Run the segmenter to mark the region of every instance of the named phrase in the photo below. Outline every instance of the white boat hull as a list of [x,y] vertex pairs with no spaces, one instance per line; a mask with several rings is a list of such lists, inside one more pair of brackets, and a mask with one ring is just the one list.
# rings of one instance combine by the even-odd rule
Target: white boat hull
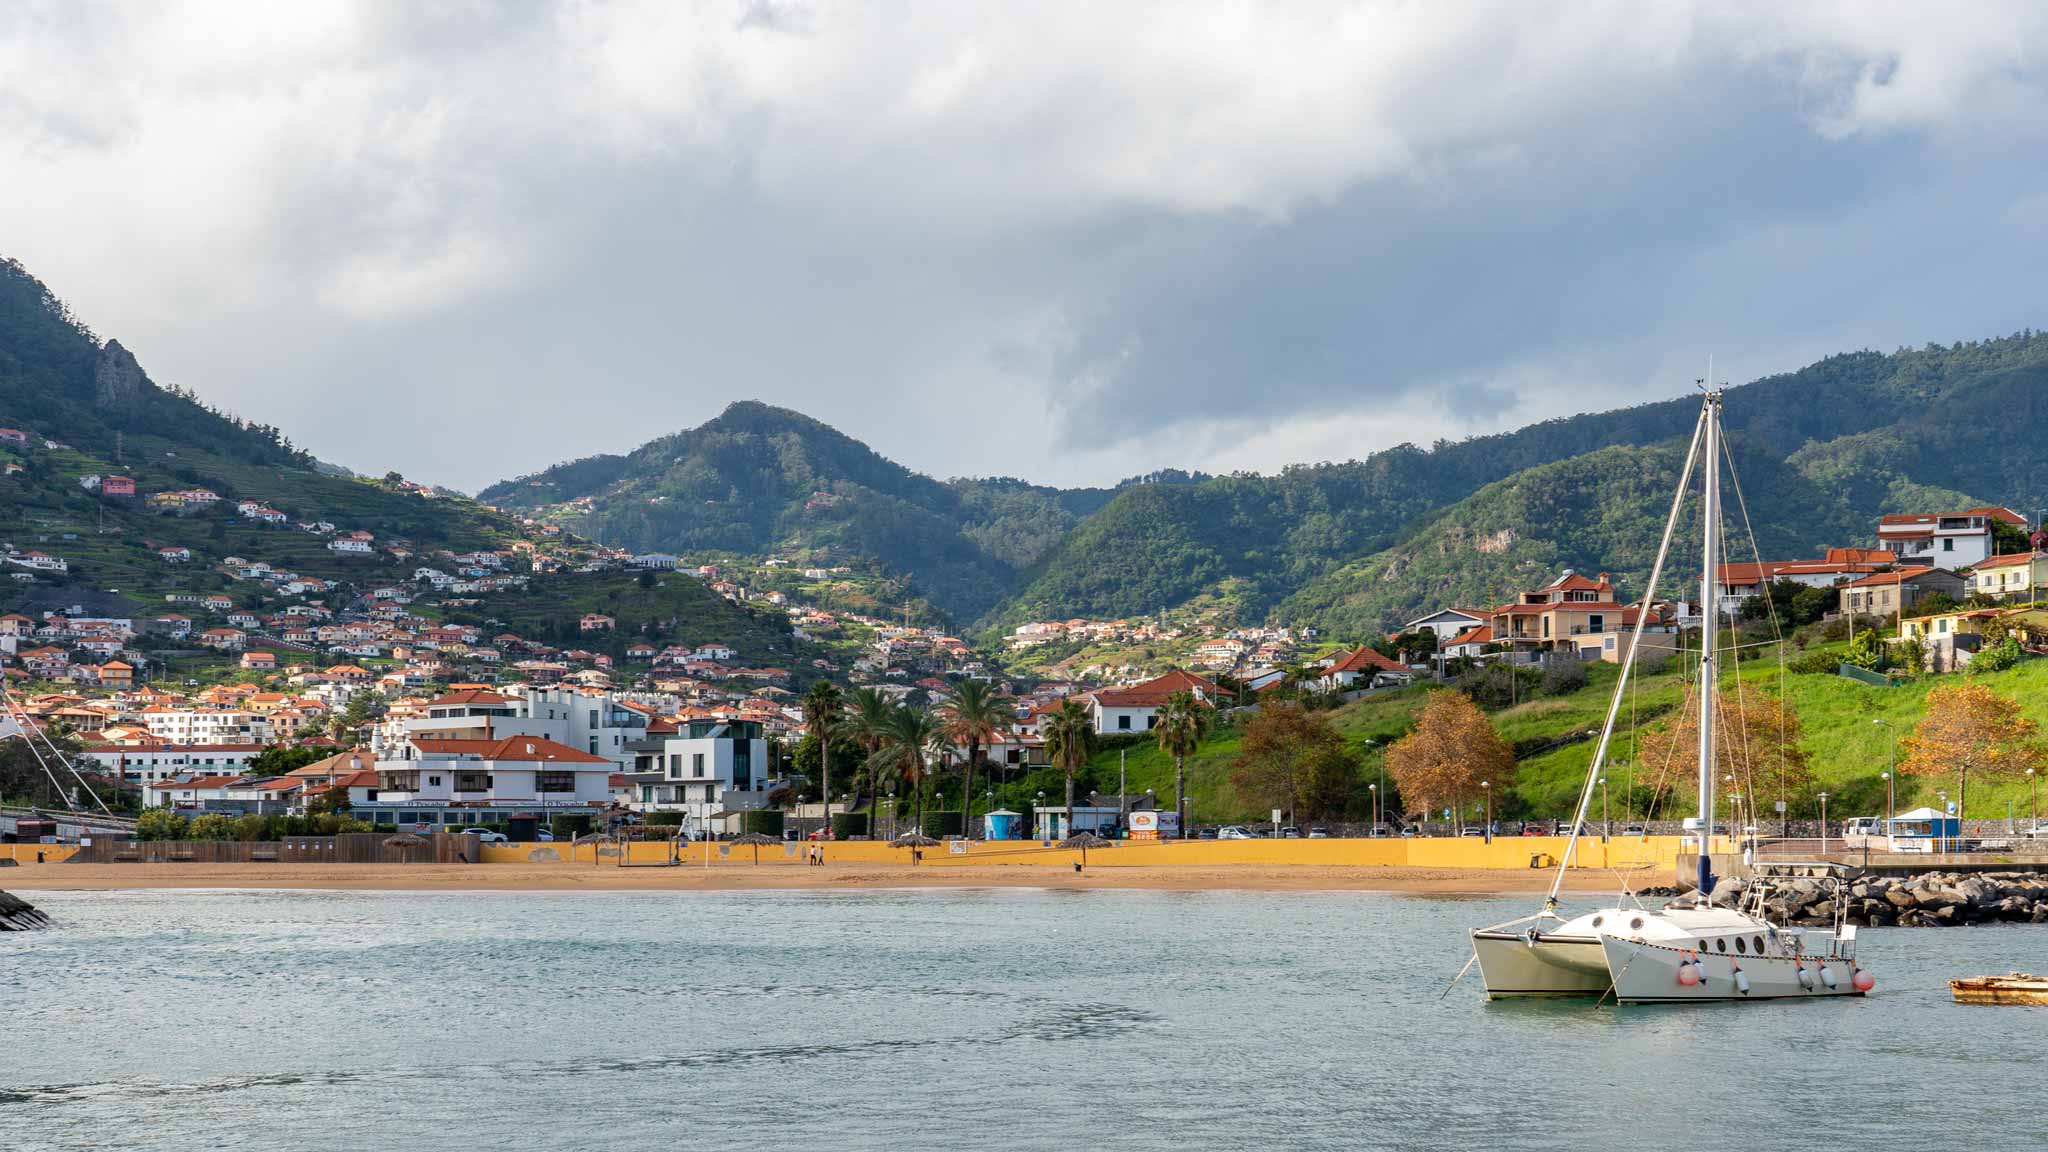
[[[1853,987],[1855,962],[1841,958],[1764,956],[1702,955],[1665,946],[1607,936],[1601,939],[1616,1001],[1623,1003],[1677,1003],[1822,998],[1863,995]],[[1686,985],[1679,980],[1680,966],[1696,959],[1697,983]]]
[[[1854,928],[1845,929],[1841,941],[1824,935],[1788,934],[1729,910],[1661,911],[1606,909],[1545,930],[1482,929],[1471,934],[1475,955],[1489,999],[1610,996],[1620,1003],[1677,1003],[1855,996]],[[1801,943],[1828,942],[1823,955],[1809,955]],[[1605,924],[1628,929],[1627,937],[1600,930]],[[1690,965],[1690,984],[1681,975]]]

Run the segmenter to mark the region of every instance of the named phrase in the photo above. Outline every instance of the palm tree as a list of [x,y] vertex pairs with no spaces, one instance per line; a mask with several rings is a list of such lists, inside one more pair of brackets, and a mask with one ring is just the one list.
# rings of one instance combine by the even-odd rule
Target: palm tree
[[919,833],[929,834],[923,827],[924,780],[928,754],[938,733],[938,728],[931,713],[924,709],[906,704],[895,707],[892,711],[880,755],[887,769],[910,784],[916,791],[915,811]]
[[885,766],[876,756],[885,743],[894,706],[886,696],[874,688],[862,687],[853,692],[846,717],[849,730],[865,751],[870,793],[870,838],[878,835],[878,808]]
[[1009,710],[986,682],[969,679],[962,682],[941,708],[941,722],[945,737],[954,745],[964,744],[968,750],[963,779],[963,834],[971,827],[972,789],[973,777],[984,745],[1001,733],[1009,717]]
[[1154,729],[1158,746],[1173,757],[1176,776],[1175,796],[1179,838],[1186,838],[1188,828],[1185,795],[1185,758],[1197,751],[1210,719],[1209,710],[1197,700],[1191,692],[1183,690],[1170,695],[1157,716]]
[[1042,729],[1048,754],[1055,765],[1065,772],[1065,796],[1066,834],[1073,835],[1073,820],[1075,773],[1085,764],[1092,750],[1095,735],[1092,717],[1088,709],[1077,699],[1068,698],[1061,701],[1044,723]]
[[803,699],[802,708],[807,727],[818,738],[821,761],[821,810],[824,814],[824,838],[831,838],[830,807],[830,740],[843,718],[843,698],[837,685],[828,679],[820,679],[812,685]]

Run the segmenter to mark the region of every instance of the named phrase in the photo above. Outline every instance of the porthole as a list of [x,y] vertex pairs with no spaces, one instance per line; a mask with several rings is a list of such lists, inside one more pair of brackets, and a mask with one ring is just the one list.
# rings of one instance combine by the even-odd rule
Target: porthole
[[1753,947],[1755,952],[1759,955],[1765,954],[1765,944],[1763,936],[1757,936],[1753,938]]
[[1596,915],[1590,922],[1592,927],[1597,928],[1603,924],[1604,920],[1603,916]]
[[1708,943],[1703,939],[1698,942],[1698,950],[1703,952],[1708,949]]
[[1736,949],[1738,953],[1747,954],[1748,950],[1746,939],[1738,937],[1736,940]]
[[1727,950],[1727,943],[1726,938],[1720,938],[1715,941],[1717,951],[1725,953]]
[[1630,924],[1631,930],[1641,930],[1644,926],[1644,920],[1640,917],[1636,917],[1631,920]]

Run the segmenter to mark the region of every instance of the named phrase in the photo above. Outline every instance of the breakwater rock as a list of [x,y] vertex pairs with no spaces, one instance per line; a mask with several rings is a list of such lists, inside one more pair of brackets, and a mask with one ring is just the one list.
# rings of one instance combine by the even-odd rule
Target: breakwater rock
[[[2048,876],[2029,873],[1954,873],[1930,872],[1906,878],[1864,877],[1846,885],[1847,913],[1852,923],[1867,926],[1942,926],[1991,923],[2048,923]],[[1829,886],[1812,880],[1778,881],[1765,905],[1768,917],[1776,922],[1793,925],[1825,926],[1831,923],[1833,914]]]
[[25,931],[47,927],[50,923],[45,915],[26,902],[0,890],[0,931]]

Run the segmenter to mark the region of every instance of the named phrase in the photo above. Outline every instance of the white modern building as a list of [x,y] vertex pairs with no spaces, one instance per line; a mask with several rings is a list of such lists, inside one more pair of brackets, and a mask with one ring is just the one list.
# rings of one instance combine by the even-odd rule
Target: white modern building
[[708,824],[721,831],[735,814],[769,807],[769,797],[785,783],[776,773],[760,724],[751,721],[694,719],[686,721],[675,734],[650,737],[631,746],[634,760],[631,770],[623,775],[634,796],[630,806],[640,810],[682,811],[686,816],[685,827],[695,835]]

